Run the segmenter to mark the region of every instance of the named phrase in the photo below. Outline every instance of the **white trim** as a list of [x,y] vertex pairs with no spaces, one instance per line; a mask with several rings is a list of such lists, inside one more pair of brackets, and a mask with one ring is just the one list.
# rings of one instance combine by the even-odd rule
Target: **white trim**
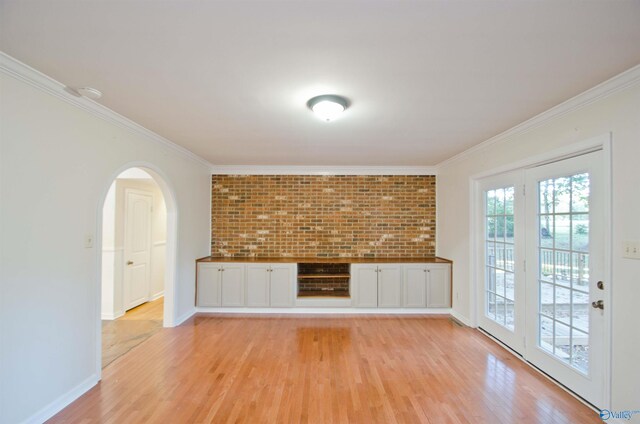
[[[613,134],[610,133],[608,138],[602,142],[603,166],[603,177],[604,197],[603,201],[604,219],[604,275],[608,282],[608,288],[604,292],[603,299],[606,305],[612,305],[613,293],[613,228],[613,212],[612,208],[613,202],[613,154],[612,150],[613,146]],[[613,364],[613,320],[612,307],[604,309],[605,327],[603,361],[604,383],[603,396],[605,409],[611,409],[613,402],[612,388]]]
[[196,313],[217,313],[240,314],[355,314],[396,315],[451,315],[451,308],[364,308],[342,307],[307,307],[285,308],[258,308],[236,307],[196,307]]
[[167,245],[166,244],[166,240],[161,240],[163,241],[158,241],[153,243],[153,247],[158,247]]
[[465,325],[472,328],[475,328],[476,326],[472,324],[471,320],[461,314],[457,311],[452,309],[450,313],[451,316]]
[[343,308],[352,306],[352,298],[328,297],[300,297],[295,300],[295,307],[339,307]]
[[437,175],[437,168],[429,166],[420,167],[416,166],[272,166],[250,165],[213,165],[210,172],[215,175]]
[[92,375],[72,389],[55,400],[25,420],[22,424],[39,424],[45,422],[93,387],[99,382],[99,377],[96,373]]
[[29,85],[58,98],[108,122],[130,131],[136,134],[170,149],[188,159],[210,169],[211,164],[203,158],[146,128],[108,108],[88,98],[75,96],[65,90],[65,85],[0,51],[0,72],[15,78]]
[[525,121],[458,154],[437,164],[435,168],[439,169],[469,157],[475,153],[495,144],[505,142],[517,135],[523,134],[562,116],[575,111],[588,105],[634,85],[640,83],[640,65],[637,65],[553,107]]
[[101,319],[104,320],[115,320],[125,315],[124,312],[120,311],[115,311],[111,313],[107,312],[102,312],[101,315]]
[[150,296],[149,302],[155,301],[156,300],[164,296],[164,290],[162,290],[154,295]]
[[103,248],[102,251],[104,253],[114,253],[121,252],[125,249],[122,247],[118,247],[114,248]]
[[483,179],[492,176],[512,171],[529,168],[555,162],[599,150],[602,150],[606,144],[610,142],[611,137],[611,133],[607,133],[593,137],[533,156],[495,168],[475,174],[469,177],[470,181]]
[[194,307],[181,316],[176,319],[173,323],[172,327],[178,326],[180,325],[190,318],[197,312],[197,308]]

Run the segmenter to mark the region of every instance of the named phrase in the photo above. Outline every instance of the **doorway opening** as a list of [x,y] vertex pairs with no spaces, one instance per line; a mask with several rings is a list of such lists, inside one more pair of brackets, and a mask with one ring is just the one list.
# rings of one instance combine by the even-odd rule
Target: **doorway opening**
[[160,177],[153,171],[139,167],[131,167],[120,173],[113,181],[106,195],[102,209],[101,294],[101,367],[103,368],[160,330],[163,325],[168,326],[165,311],[166,305],[171,305],[170,291],[172,281],[167,281],[168,268],[172,268],[170,251],[168,243],[170,213],[164,190],[159,183]]

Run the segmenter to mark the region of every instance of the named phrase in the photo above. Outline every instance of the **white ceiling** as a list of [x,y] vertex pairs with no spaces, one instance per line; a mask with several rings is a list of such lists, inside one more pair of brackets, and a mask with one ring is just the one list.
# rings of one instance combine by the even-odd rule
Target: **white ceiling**
[[[640,63],[640,1],[576,1],[554,0],[526,1],[187,1],[56,1],[0,1],[0,49],[69,86],[93,86],[105,92],[101,103],[216,164],[248,165],[433,165],[497,134],[633,66]],[[343,117],[329,124],[316,119],[306,107],[306,100],[318,94],[341,94],[353,102]]]

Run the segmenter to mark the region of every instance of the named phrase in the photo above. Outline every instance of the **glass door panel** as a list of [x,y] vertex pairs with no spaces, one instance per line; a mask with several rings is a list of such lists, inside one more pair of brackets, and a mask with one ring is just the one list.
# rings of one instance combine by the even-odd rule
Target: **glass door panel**
[[523,339],[524,290],[524,281],[522,275],[523,256],[516,243],[516,239],[523,236],[521,213],[524,197],[522,193],[522,185],[523,173],[520,171],[489,178],[480,182],[481,204],[480,225],[482,232],[479,236],[479,250],[483,252],[479,257],[483,258],[479,278],[482,283],[478,294],[480,311],[479,318],[481,328],[516,351],[521,352],[524,347]]
[[595,284],[604,274],[604,211],[603,198],[602,153],[596,152],[530,169],[526,173],[527,195],[526,218],[528,223],[526,240],[527,269],[526,277],[527,305],[526,359],[596,406],[602,405],[603,392],[604,324],[604,310],[592,307],[592,303],[602,299],[603,291]]

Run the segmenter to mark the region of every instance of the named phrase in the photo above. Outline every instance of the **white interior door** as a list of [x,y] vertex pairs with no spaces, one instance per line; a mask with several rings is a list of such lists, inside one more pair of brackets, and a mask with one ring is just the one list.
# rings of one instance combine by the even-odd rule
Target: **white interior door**
[[516,171],[485,179],[480,183],[481,203],[479,218],[481,231],[478,235],[478,250],[479,274],[478,296],[479,326],[518,353],[523,354],[525,331],[525,305],[524,250],[524,184],[523,171]]
[[125,189],[124,254],[125,265],[123,279],[124,285],[123,290],[125,311],[133,308],[149,300],[150,286],[151,231],[152,194],[144,191]]
[[600,151],[527,170],[527,340],[526,359],[594,405],[603,407],[604,379],[604,311],[591,305],[603,299],[605,285],[597,282],[604,280],[604,204],[603,159]]

